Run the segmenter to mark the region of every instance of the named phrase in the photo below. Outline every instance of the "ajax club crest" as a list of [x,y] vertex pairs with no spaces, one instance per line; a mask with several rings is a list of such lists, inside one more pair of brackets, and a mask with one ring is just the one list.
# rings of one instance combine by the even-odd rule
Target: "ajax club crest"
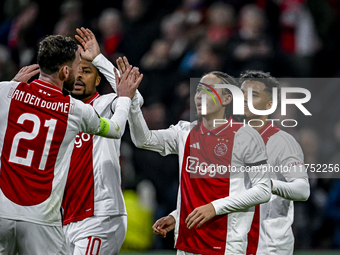
[[226,144],[222,142],[220,143],[219,143],[215,146],[214,151],[214,153],[218,156],[224,156],[228,150],[228,148]]

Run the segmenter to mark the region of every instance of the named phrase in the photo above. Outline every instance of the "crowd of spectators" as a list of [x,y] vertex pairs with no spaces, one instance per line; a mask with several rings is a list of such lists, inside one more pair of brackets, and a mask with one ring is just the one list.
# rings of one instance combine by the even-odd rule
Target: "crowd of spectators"
[[[60,34],[74,37],[76,27],[89,27],[96,35],[103,54],[113,62],[120,56],[126,56],[132,65],[138,66],[145,76],[139,88],[145,100],[143,112],[150,129],[165,128],[182,120],[193,119],[191,100],[193,93],[189,78],[197,78],[212,70],[223,71],[237,78],[241,72],[248,69],[263,70],[277,77],[290,77],[289,81],[282,81],[281,85],[304,87],[311,91],[313,99],[306,105],[312,113],[312,117],[301,116],[301,112],[292,110],[288,115],[296,117],[299,123],[297,127],[284,130],[293,134],[300,143],[304,151],[306,164],[340,164],[340,78],[340,65],[337,61],[340,57],[340,2],[336,0],[141,0],[121,0],[117,1],[101,0],[59,0],[51,1],[35,0],[2,0],[0,6],[0,80],[11,80],[21,67],[36,62],[38,42],[48,34]],[[122,142],[121,161],[124,190],[138,190],[138,185],[143,183],[144,190],[149,190],[144,200],[155,198],[154,202],[146,201],[155,219],[166,215],[175,208],[178,185],[178,168],[176,156],[163,157],[155,153],[137,149],[133,146],[127,130]],[[296,204],[294,230],[296,238],[296,249],[321,249],[340,248],[340,182],[335,178],[328,179],[311,175],[311,198],[306,202]],[[155,250],[172,248],[173,240],[171,235],[164,240],[154,238],[152,246]],[[107,93],[112,91],[107,82],[102,82],[99,93]]]

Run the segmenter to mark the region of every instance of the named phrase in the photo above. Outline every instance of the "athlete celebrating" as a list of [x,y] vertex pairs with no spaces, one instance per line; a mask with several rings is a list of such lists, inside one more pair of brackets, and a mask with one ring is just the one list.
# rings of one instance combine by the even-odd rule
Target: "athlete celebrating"
[[127,71],[121,78],[117,89],[118,97],[115,112],[111,119],[102,118],[96,112],[91,105],[85,104],[78,100],[63,95],[63,89],[73,91],[81,60],[80,53],[84,51],[71,38],[60,36],[48,36],[40,44],[38,55],[38,62],[40,70],[40,77],[29,84],[15,81],[0,83],[0,116],[1,120],[0,131],[0,152],[1,156],[0,171],[0,250],[2,254],[22,254],[26,255],[66,254],[66,243],[61,224],[61,217],[60,208],[69,167],[75,137],[78,133],[83,132],[113,138],[120,138],[124,129],[131,101],[139,84],[140,80],[135,81],[134,77],[137,70],[129,66]]
[[279,84],[274,77],[267,73],[260,71],[245,71],[241,76],[240,80],[245,102],[245,116],[247,123],[253,119],[252,123],[261,136],[266,145],[268,157],[268,164],[271,168],[276,167],[283,171],[271,171],[270,174],[272,189],[272,194],[270,202],[257,206],[253,221],[252,228],[248,236],[248,245],[247,254],[251,255],[260,254],[267,254],[284,255],[293,254],[294,244],[294,238],[291,226],[294,218],[293,201],[306,201],[310,193],[308,178],[307,174],[305,170],[303,153],[300,146],[297,142],[291,135],[275,126],[269,119],[269,115],[256,115],[251,112],[248,107],[248,89],[251,88],[252,92],[251,96],[253,105],[256,110],[269,110],[272,106],[273,88],[278,88]]
[[[125,237],[127,225],[126,210],[121,188],[121,171],[119,163],[121,139],[108,139],[83,133],[77,135],[71,159],[70,168],[66,185],[62,206],[64,210],[63,215],[64,230],[68,245],[70,255],[85,255],[88,250],[92,254],[118,254]],[[85,49],[82,53],[81,70],[78,74],[74,89],[71,93],[72,97],[79,99],[85,103],[93,106],[100,116],[110,118],[114,115],[117,102],[117,93],[112,93],[101,96],[96,89],[100,82],[99,70],[103,73],[116,92],[117,87],[114,72],[115,67],[100,53],[100,49],[94,34],[88,29],[82,28],[77,30],[79,36],[75,36]]]
[[[167,231],[162,228],[167,228],[176,222],[175,235],[175,246],[178,250],[176,254],[245,254],[247,246],[247,234],[250,228],[254,212],[254,206],[268,201],[270,197],[270,180],[262,170],[262,166],[266,164],[267,157],[264,143],[258,133],[250,127],[235,122],[235,118],[232,114],[232,102],[233,98],[229,90],[222,88],[216,88],[214,84],[230,84],[236,86],[235,80],[227,74],[215,71],[204,75],[199,82],[195,96],[196,109],[200,120],[192,123],[181,121],[176,125],[164,130],[149,130],[146,124],[137,101],[133,100],[129,116],[129,123],[132,140],[137,147],[158,152],[162,155],[179,154],[180,184],[178,195],[177,209],[172,215],[167,217],[170,221],[160,227],[161,221],[154,225],[154,231],[163,233]],[[203,115],[202,94],[206,94],[206,114]],[[215,119],[225,119],[228,123],[215,125]],[[250,171],[240,171],[246,169]]]

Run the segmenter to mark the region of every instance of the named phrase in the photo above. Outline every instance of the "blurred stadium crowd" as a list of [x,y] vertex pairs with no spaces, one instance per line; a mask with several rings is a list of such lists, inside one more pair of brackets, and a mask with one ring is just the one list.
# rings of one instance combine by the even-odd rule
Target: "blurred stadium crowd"
[[[307,105],[314,116],[307,118],[292,110],[291,115],[299,121],[299,125],[286,131],[293,134],[300,143],[305,153],[305,163],[340,164],[340,78],[340,46],[340,1],[334,0],[177,0],[95,0],[56,0],[52,1],[0,0],[0,80],[11,80],[22,66],[35,63],[38,44],[43,37],[50,34],[60,34],[74,37],[76,27],[89,27],[96,35],[103,53],[114,63],[118,56],[127,56],[131,64],[139,67],[145,76],[139,88],[145,100],[143,112],[150,129],[165,128],[182,120],[190,120],[191,97],[190,78],[199,77],[205,73],[214,70],[223,71],[237,78],[242,71],[249,69],[263,70],[277,77],[288,77],[295,78],[284,82],[283,86],[303,86],[311,91],[313,97]],[[178,168],[176,156],[163,157],[153,152],[136,149],[130,141],[128,128],[122,142],[121,157],[123,190],[136,190],[140,204],[153,218],[143,222],[140,207],[134,204],[135,211],[130,213],[129,208],[135,199],[133,194],[126,193],[128,212],[134,216],[129,219],[127,239],[136,245],[124,244],[127,249],[170,249],[173,245],[173,236],[162,239],[150,236],[153,221],[171,212],[176,206],[178,183]],[[340,181],[336,179],[310,178],[311,196],[307,202],[295,203],[295,222],[293,227],[296,239],[296,249],[327,249],[340,248]],[[111,88],[105,80],[99,88],[100,93],[111,93]],[[144,238],[140,245],[135,244],[140,236]]]

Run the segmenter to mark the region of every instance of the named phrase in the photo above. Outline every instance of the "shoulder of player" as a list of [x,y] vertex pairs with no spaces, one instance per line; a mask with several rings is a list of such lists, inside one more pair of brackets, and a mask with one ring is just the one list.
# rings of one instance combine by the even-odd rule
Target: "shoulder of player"
[[[173,129],[179,131],[190,131],[192,127],[196,125],[197,124],[197,121],[195,121],[191,123],[189,121],[185,121],[181,120],[175,125],[171,125],[170,128],[171,129]],[[194,124],[195,122],[196,124]]]
[[190,125],[191,123],[187,121],[180,120],[175,126],[176,127],[178,127],[180,129],[187,129]]
[[20,83],[21,85],[21,82],[13,81],[1,81],[0,83],[0,87],[5,87],[3,88],[10,87],[17,87]]
[[73,98],[72,96],[68,95],[68,96],[70,99],[70,103],[74,109],[72,112],[74,114],[78,112],[79,112],[79,113],[84,111],[85,109],[90,108],[94,108],[89,104],[87,104],[78,99]]
[[279,152],[280,151],[286,154],[287,153],[289,154],[302,153],[301,147],[294,137],[290,134],[282,130],[279,131],[271,136],[267,143],[267,148],[271,148],[275,147],[275,151]]
[[253,139],[259,142],[263,141],[258,131],[251,127],[247,125],[244,125],[241,127],[236,131],[235,132],[235,137],[239,137],[245,140],[248,140]]
[[104,104],[102,103],[109,105],[107,104],[112,104],[112,102],[118,99],[117,94],[115,93],[110,93],[102,95],[101,95],[94,100],[94,105],[99,103]]
[[117,97],[118,97],[116,93],[112,92],[113,93],[110,93],[102,95],[95,100],[98,100],[113,99]]
[[288,144],[298,144],[298,143],[294,137],[290,134],[285,131],[281,130],[279,130],[279,131],[271,136],[268,142],[273,142],[278,143],[283,145]]

